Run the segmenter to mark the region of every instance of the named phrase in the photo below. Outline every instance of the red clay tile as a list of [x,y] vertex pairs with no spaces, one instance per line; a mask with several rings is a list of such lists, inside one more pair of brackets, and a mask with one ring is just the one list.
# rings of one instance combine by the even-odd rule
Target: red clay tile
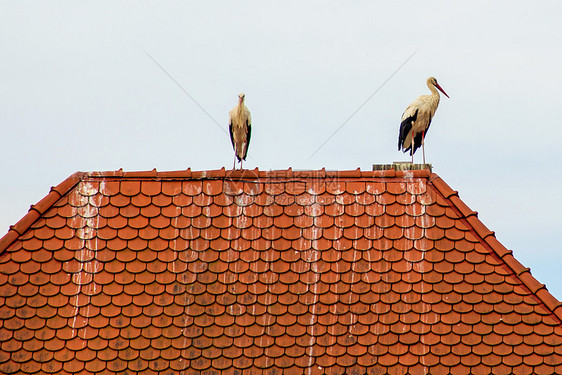
[[358,204],[365,206],[369,206],[373,204],[376,200],[376,196],[372,194],[365,192],[364,193],[356,195],[355,199]]
[[[429,215],[433,217],[435,217],[444,218],[441,220],[446,220],[450,218],[446,216],[444,216],[446,212],[446,208],[438,205],[431,205],[426,207],[425,212]],[[454,221],[453,224],[454,226]]]
[[264,188],[263,184],[262,184],[258,182],[245,182],[243,186],[244,191],[247,195],[258,196],[256,195],[261,195],[263,192]]
[[345,206],[345,213],[350,216],[353,217],[357,217],[361,216],[365,214],[365,206],[361,205],[357,203],[352,203]]
[[388,192],[384,192],[384,193],[377,195],[376,198],[377,203],[378,203],[385,206],[394,204],[396,201],[396,196]]
[[[112,196],[110,200],[110,205],[117,208],[125,207],[131,204],[131,197],[122,194],[118,194],[120,195]],[[112,210],[108,208],[107,210]]]
[[376,195],[384,193],[386,190],[386,185],[384,181],[385,180],[374,179],[366,182],[366,191],[370,193],[371,194]]
[[307,214],[315,216],[314,212],[317,212],[318,207],[324,207],[328,206],[333,205],[336,200],[335,196],[326,192],[322,194],[317,196],[316,195],[316,200],[317,204],[312,204],[306,207],[304,208],[306,208],[310,207],[312,212]]
[[375,226],[384,229],[389,228],[395,225],[396,221],[395,217],[388,215],[382,215],[384,216],[379,216],[375,217]]
[[406,215],[410,216],[415,217],[421,216],[426,214],[424,206],[423,206],[419,204],[407,204],[409,205],[405,205],[405,211]]
[[388,182],[386,185],[386,190],[390,193],[394,195],[400,195],[406,192],[407,183],[403,182]]
[[346,186],[346,191],[351,194],[357,195],[361,194],[365,192],[366,188],[365,182],[357,181],[353,181],[351,182],[347,182],[345,186]]
[[192,180],[188,180],[183,182],[182,187],[182,192],[187,195],[194,196],[199,195],[202,191],[202,182],[200,181]]
[[223,187],[223,181],[219,180],[205,180],[207,181],[203,181],[202,191],[204,194],[213,196],[222,193]]

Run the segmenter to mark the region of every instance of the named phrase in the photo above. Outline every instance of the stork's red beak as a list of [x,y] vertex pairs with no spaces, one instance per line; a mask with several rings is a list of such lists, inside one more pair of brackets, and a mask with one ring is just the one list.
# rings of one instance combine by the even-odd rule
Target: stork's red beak
[[441,87],[438,83],[435,83],[435,86],[448,98],[450,98],[447,94]]

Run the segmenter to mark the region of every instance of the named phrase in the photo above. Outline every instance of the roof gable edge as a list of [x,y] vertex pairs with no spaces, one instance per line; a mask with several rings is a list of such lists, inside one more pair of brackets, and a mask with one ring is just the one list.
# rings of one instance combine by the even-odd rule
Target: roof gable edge
[[492,251],[512,270],[522,283],[526,287],[562,322],[562,303],[555,298],[547,289],[545,285],[541,283],[531,274],[530,269],[525,267],[513,256],[513,252],[504,247],[495,236],[495,233],[486,227],[477,216],[477,212],[470,209],[458,196],[458,192],[454,190],[437,175],[437,174],[432,173],[429,182],[450,204],[458,210],[462,217],[469,226]]
[[54,204],[63,196],[76,186],[82,179],[86,173],[80,172],[76,172],[70,176],[58,185],[51,187],[50,192],[45,197],[35,204],[31,205],[26,215],[15,224],[10,227],[8,233],[1,238],[0,239],[0,254],[2,253],[14,242],[22,235]]

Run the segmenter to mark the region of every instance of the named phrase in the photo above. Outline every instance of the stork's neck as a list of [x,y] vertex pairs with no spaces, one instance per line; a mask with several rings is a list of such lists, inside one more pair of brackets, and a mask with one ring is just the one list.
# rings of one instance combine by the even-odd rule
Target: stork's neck
[[429,83],[428,84],[428,88],[430,89],[432,97],[437,97],[439,100],[440,96],[440,95],[437,89],[433,84]]
[[440,95],[436,87],[432,84],[428,84],[429,90],[430,88],[431,93],[430,98],[431,96],[431,101],[435,104],[433,104],[435,109],[436,109],[440,101]]

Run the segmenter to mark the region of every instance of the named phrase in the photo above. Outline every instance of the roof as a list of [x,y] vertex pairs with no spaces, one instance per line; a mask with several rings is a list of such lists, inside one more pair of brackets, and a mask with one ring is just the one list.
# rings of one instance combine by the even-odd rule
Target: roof
[[512,255],[442,179],[428,170],[342,171],[224,171],[210,171],[77,173],[52,189],[0,241],[0,373],[181,373],[330,373],[336,374],[562,373],[562,305]]

